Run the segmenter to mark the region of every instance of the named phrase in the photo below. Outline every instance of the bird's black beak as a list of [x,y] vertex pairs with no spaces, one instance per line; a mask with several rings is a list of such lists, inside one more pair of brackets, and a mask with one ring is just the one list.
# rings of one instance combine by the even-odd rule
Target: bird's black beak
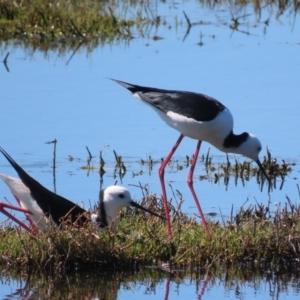
[[268,181],[269,183],[270,181],[270,179],[261,163],[258,159],[256,162],[260,168],[260,170],[261,170]]
[[165,220],[165,218],[164,217],[153,212],[145,208],[137,203],[133,201],[132,201],[130,202],[129,202],[131,206],[138,208],[153,215],[163,219]]

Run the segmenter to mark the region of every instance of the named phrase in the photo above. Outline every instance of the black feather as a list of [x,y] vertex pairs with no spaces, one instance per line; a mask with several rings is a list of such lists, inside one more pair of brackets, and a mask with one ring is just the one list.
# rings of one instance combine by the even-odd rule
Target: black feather
[[142,100],[156,108],[165,113],[170,112],[170,111],[184,116],[186,117],[195,119],[197,121],[209,121],[213,119],[221,112],[227,108],[223,104],[215,99],[206,95],[198,93],[183,91],[171,90],[167,90],[136,85],[130,84],[119,80],[111,79],[118,83],[133,93],[136,93]]
[[34,179],[25,172],[11,157],[5,150],[0,147],[1,152],[9,162],[16,171],[24,185],[27,186],[30,191],[32,198],[36,201],[38,205],[47,217],[51,217],[54,222],[59,226],[63,218],[67,215],[71,217],[71,221],[74,222],[78,219],[79,225],[83,225],[89,219],[85,213],[88,212],[71,201],[59,195],[58,195],[47,189]]

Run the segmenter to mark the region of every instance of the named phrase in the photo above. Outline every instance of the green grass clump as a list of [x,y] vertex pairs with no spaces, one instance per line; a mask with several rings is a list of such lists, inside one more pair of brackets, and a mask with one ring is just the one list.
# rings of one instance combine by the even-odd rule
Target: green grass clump
[[129,34],[131,26],[135,24],[136,20],[127,19],[115,14],[108,1],[89,1],[85,0],[71,1],[54,1],[32,0],[25,0],[23,1],[0,1],[0,38],[35,38],[44,40],[47,39],[78,39],[88,40],[94,38],[108,38],[123,37]]
[[[119,222],[117,229],[109,229],[99,233],[90,226],[83,228],[70,227],[66,230],[58,230],[54,228],[49,232],[34,236],[22,230],[5,227],[0,231],[0,242],[1,263],[17,267],[28,266],[42,270],[71,268],[82,269],[97,267],[123,268],[132,266],[133,264],[146,265],[161,264],[167,262],[185,268],[189,268],[193,266],[206,267],[221,263],[264,264],[271,268],[282,264],[286,266],[297,264],[300,253],[300,207],[293,205],[288,200],[286,207],[271,214],[269,206],[258,205],[242,208],[228,220],[222,224],[209,221],[209,225],[212,235],[212,240],[208,240],[201,224],[193,218],[188,217],[177,208],[171,206],[173,237],[171,241],[167,241],[165,222],[155,217],[139,212],[135,212],[129,209],[120,215]],[[164,214],[160,199],[152,195],[144,199],[143,205],[159,213]]]

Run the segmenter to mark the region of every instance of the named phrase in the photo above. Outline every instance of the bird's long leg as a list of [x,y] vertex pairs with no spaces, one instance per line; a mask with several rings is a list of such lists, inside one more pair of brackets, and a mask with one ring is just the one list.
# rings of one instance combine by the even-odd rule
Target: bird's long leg
[[0,212],[1,212],[9,218],[11,219],[26,230],[31,233],[35,233],[35,230],[28,227],[26,224],[19,220],[14,216],[10,213],[5,210],[6,209],[10,209],[22,212],[26,214],[31,214],[31,212],[29,210],[21,208],[21,207],[11,205],[6,203],[0,202]]
[[161,165],[159,169],[159,176],[162,189],[163,197],[165,212],[166,221],[168,234],[168,239],[171,240],[172,236],[171,226],[170,219],[169,210],[168,206],[167,197],[164,179],[164,170],[171,158],[174,153],[178,147],[184,136],[184,135],[181,134],[177,141],[170,152],[164,160]]
[[197,196],[194,190],[193,183],[193,175],[199,152],[202,141],[198,141],[197,145],[193,158],[191,165],[190,171],[188,175],[187,182],[193,197],[200,215],[201,219],[202,219],[202,223],[206,232],[208,238],[211,239],[211,235],[206,222],[204,215],[202,210]]

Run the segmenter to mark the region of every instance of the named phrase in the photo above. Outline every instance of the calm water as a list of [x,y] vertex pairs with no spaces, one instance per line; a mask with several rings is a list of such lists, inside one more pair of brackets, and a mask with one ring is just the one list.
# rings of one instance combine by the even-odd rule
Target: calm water
[[[259,17],[250,6],[241,10],[227,5],[217,6],[212,9],[193,1],[188,1],[183,4],[168,3],[159,5],[155,8],[171,27],[146,28],[143,38],[139,33],[129,42],[100,46],[90,51],[83,48],[75,52],[49,51],[45,53],[38,50],[26,49],[20,46],[4,45],[0,48],[0,56],[4,57],[10,51],[8,73],[3,65],[0,69],[1,97],[1,146],[27,171],[44,185],[53,190],[52,156],[53,146],[44,143],[54,139],[58,139],[57,152],[56,192],[78,203],[83,202],[87,206],[97,200],[100,184],[98,171],[87,172],[80,168],[86,164],[87,146],[95,157],[92,163],[98,166],[100,149],[106,164],[106,172],[103,179],[104,187],[118,182],[130,188],[132,194],[137,200],[141,198],[140,189],[128,185],[148,184],[151,192],[161,194],[157,173],[158,163],[150,170],[147,165],[141,167],[140,160],[150,157],[158,161],[168,153],[179,134],[161,121],[155,112],[135,99],[126,90],[106,78],[114,78],[138,84],[171,89],[187,90],[205,93],[218,99],[230,108],[235,120],[235,133],[248,131],[260,137],[264,148],[261,159],[267,146],[275,158],[297,163],[281,189],[276,189],[270,194],[273,209],[276,202],[284,202],[286,194],[295,202],[300,201],[296,186],[299,182],[299,150],[298,135],[300,103],[298,97],[300,93],[299,76],[299,26],[294,13],[288,11],[276,18],[277,9],[268,7],[262,10]],[[225,216],[229,216],[232,205],[237,209],[248,199],[250,203],[260,202],[267,203],[269,196],[266,188],[261,192],[254,179],[244,184],[239,181],[236,185],[232,177],[227,188],[221,183],[215,184],[212,179],[199,181],[199,176],[207,174],[204,167],[200,162],[195,172],[195,187],[205,213],[222,211]],[[182,193],[185,201],[183,209],[192,214],[197,212],[185,182],[188,170],[177,171],[176,161],[167,169],[166,180]],[[193,153],[197,141],[185,138],[174,158],[184,165],[185,156]],[[239,297],[219,283],[207,289],[206,296]],[[127,172],[122,180],[114,170],[114,150],[123,157]],[[246,299],[264,297],[269,294],[266,287],[259,288],[259,292],[241,284]],[[121,289],[122,297],[155,297],[134,289]],[[197,298],[195,284],[185,282],[181,286],[185,292],[178,293],[179,298],[188,293]],[[4,158],[0,158],[0,171],[16,177],[14,171]],[[216,162],[226,160],[226,155],[211,147],[210,152]],[[194,25],[186,37],[187,25],[181,10],[186,12],[192,22],[203,22]],[[230,30],[231,17],[242,16],[238,30]],[[0,183],[0,196],[14,202],[6,186]],[[300,292],[288,285],[284,292],[289,297]],[[210,146],[204,143],[200,153],[206,154]],[[169,299],[177,297],[175,283],[170,283],[174,294]],[[158,289],[164,295],[164,279]],[[229,156],[242,162],[244,158],[237,156]],[[67,155],[72,155],[75,159],[69,163]],[[159,36],[163,38],[155,42],[152,36]],[[144,175],[132,176],[141,171]],[[269,18],[269,25],[263,23]],[[5,219],[0,214],[0,222]]]

